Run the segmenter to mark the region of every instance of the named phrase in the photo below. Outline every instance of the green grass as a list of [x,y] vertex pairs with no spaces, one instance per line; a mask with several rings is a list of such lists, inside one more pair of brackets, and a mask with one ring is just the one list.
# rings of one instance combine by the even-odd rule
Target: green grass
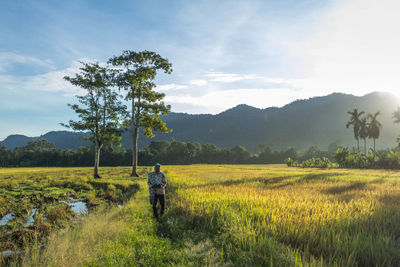
[[[81,200],[87,202],[90,212],[96,207],[113,203],[122,203],[131,197],[138,189],[138,183],[122,175],[128,168],[110,169],[104,168],[102,179],[91,179],[91,168],[22,168],[20,169],[0,169],[0,217],[8,213],[12,213],[16,217],[5,226],[0,226],[0,251],[9,250],[20,250],[30,241],[43,239],[52,229],[66,226],[70,220],[76,217],[69,206],[61,201]],[[35,224],[27,227],[25,224],[33,208],[36,208]]]
[[[11,195],[23,187],[27,189],[30,180],[46,181],[50,192],[61,195],[68,189],[74,189],[76,194],[84,196],[94,192],[105,199],[111,199],[118,189],[122,191],[132,184],[137,184],[140,190],[120,208],[102,204],[90,215],[71,222],[64,227],[52,229],[44,242],[31,243],[22,254],[12,260],[12,265],[55,266],[128,266],[214,266],[218,265],[247,266],[398,266],[400,262],[400,198],[399,173],[395,171],[373,170],[323,169],[288,168],[282,165],[192,165],[188,166],[164,166],[168,181],[167,194],[167,212],[159,223],[152,218],[144,169],[141,177],[136,179],[129,178],[129,168],[102,168],[103,176],[102,180],[90,180],[90,168],[29,169],[29,175],[22,169],[0,169],[0,182],[9,183],[8,191]],[[73,180],[73,186],[64,186]],[[88,184],[94,189],[86,189]]]

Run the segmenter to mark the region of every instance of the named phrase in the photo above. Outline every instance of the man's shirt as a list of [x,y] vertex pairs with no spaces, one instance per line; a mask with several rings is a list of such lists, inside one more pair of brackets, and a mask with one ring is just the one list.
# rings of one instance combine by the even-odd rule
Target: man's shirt
[[[164,188],[167,182],[166,183],[166,178],[164,173],[160,172],[160,173],[159,173],[152,172],[148,173],[148,183],[151,195],[158,194],[158,195],[163,194],[165,194],[165,190]],[[153,185],[158,185],[161,187],[157,188],[152,188]]]

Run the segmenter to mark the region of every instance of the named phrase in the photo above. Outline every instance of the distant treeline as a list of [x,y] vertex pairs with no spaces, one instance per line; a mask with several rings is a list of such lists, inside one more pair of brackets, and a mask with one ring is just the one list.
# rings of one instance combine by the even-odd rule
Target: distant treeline
[[[195,142],[163,141],[152,141],[145,149],[139,151],[139,164],[147,166],[152,165],[157,162],[164,164],[194,164],[198,163],[217,164],[255,164],[278,163],[284,163],[285,159],[290,158],[300,161],[314,157],[326,157],[332,159],[335,154],[337,147],[334,143],[329,147],[328,151],[322,151],[318,148],[314,146],[305,151],[298,152],[294,148],[290,148],[283,150],[275,150],[268,146],[260,146],[260,152],[257,154],[252,154],[241,146],[236,146],[231,149],[218,148],[213,144],[202,144]],[[12,150],[8,150],[5,146],[0,144],[0,167],[33,167],[40,166],[44,167],[49,166],[93,166],[94,147],[81,147],[77,150],[64,149],[57,149],[54,143],[41,139],[30,142],[25,146],[16,148]],[[119,147],[112,147],[110,146],[105,148],[100,162],[100,166],[127,166],[131,165],[132,157],[132,151]]]

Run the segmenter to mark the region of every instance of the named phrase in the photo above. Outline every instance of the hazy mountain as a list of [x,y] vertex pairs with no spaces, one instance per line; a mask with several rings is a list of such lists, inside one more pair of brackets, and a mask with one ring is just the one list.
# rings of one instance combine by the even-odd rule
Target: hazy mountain
[[16,135],[10,135],[0,143],[7,146],[8,149],[13,149],[16,147],[22,146],[26,145],[29,141],[32,141],[36,138],[32,137],[28,137],[24,135],[14,134]]
[[[349,146],[355,145],[352,129],[346,129],[345,125],[350,116],[346,112],[355,108],[372,113],[378,110],[382,111],[383,116],[377,117],[383,126],[380,137],[377,141],[377,148],[393,147],[397,136],[400,132],[400,125],[393,125],[392,113],[400,104],[400,99],[388,93],[374,93],[359,97],[345,94],[335,93],[327,96],[316,97],[305,100],[297,100],[281,108],[258,109],[247,105],[239,105],[216,115],[205,114],[197,115],[182,113],[172,113],[162,118],[167,122],[167,126],[173,128],[173,133],[167,134],[157,133],[153,140],[163,140],[194,141],[202,143],[213,143],[220,147],[229,148],[239,144],[245,146],[252,152],[256,152],[261,144],[265,144],[277,149],[285,148],[290,146],[299,149],[305,149],[314,144],[324,150],[331,143],[337,141]],[[79,139],[84,134],[62,131],[54,131],[40,137],[56,143],[57,147],[74,149],[88,143]],[[17,146],[22,146],[34,138],[18,135],[11,135],[1,142],[11,149]],[[128,131],[123,134],[122,145],[129,149],[132,142]],[[152,140],[141,136],[139,142],[142,149]]]

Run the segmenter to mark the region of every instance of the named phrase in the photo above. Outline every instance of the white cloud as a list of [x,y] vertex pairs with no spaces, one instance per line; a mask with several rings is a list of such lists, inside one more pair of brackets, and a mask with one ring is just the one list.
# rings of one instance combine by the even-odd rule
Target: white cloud
[[212,82],[232,83],[235,82],[247,79],[255,78],[251,75],[242,75],[234,73],[229,73],[213,72],[209,72],[211,73],[206,73],[205,76]]
[[182,85],[173,83],[171,84],[157,85],[156,90],[159,91],[166,91],[179,90],[187,88],[187,86],[186,85]]
[[189,83],[196,86],[206,86],[208,83],[208,81],[204,79],[197,79],[193,80],[190,80]]
[[208,80],[208,82],[225,83],[233,83],[242,81],[246,81],[263,82],[273,84],[281,84],[292,85],[294,86],[298,84],[303,80],[299,79],[288,79],[276,77],[268,77],[259,75],[251,74],[228,73],[216,72],[209,72],[204,75]]
[[247,104],[255,107],[262,108],[273,106],[282,106],[297,99],[299,94],[307,98],[303,91],[298,94],[293,94],[293,89],[289,88],[274,88],[268,89],[258,88],[248,89],[244,89],[217,91],[210,92],[201,96],[192,96],[188,95],[184,96],[166,96],[165,101],[173,105],[174,103],[185,104],[202,107],[206,110],[209,110],[213,113],[218,113],[239,104]]
[[89,62],[96,62],[90,59],[85,58],[78,60],[74,61],[71,66],[65,69],[50,71],[43,74],[34,75],[28,76],[22,76],[0,75],[1,88],[5,88],[14,90],[37,91],[59,92],[65,97],[71,97],[77,95],[83,95],[85,92],[85,90],[79,87],[77,87],[64,80],[64,76],[73,76],[80,71],[81,63],[78,61]]
[[84,90],[71,84],[63,79],[64,76],[72,76],[79,71],[78,66],[74,65],[64,70],[62,70],[49,72],[44,74],[31,77],[27,79],[24,85],[24,88],[29,88],[34,90],[56,92],[62,92],[67,97],[72,96],[78,94],[83,94]]

